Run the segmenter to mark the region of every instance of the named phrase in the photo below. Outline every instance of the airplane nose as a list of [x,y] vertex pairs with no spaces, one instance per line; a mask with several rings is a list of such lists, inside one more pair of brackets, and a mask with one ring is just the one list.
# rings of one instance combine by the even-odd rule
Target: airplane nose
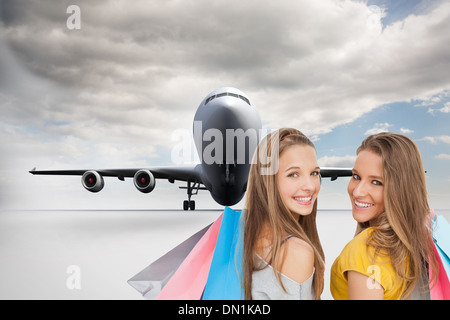
[[200,104],[193,121],[201,121],[203,128],[202,134],[209,129],[217,129],[224,133],[226,129],[244,129],[242,130],[254,129],[259,130],[262,126],[261,118],[257,110],[251,101],[239,90],[229,87],[226,87],[215,90]]
[[223,119],[223,122],[228,123],[232,123],[238,120],[240,121],[246,113],[246,110],[230,103],[225,103],[226,101],[224,98],[224,103],[217,107],[216,112],[217,114],[217,118]]
[[229,92],[215,94],[213,99],[208,98],[200,105],[194,118],[194,137],[197,149],[202,160],[207,164],[216,163],[240,164],[249,163],[259,141],[262,125],[260,116],[256,108],[247,101],[243,100],[239,94],[232,94]]
[[242,129],[245,131],[249,129],[260,129],[262,125],[259,115],[255,108],[241,101],[231,103],[224,99],[224,103],[219,106],[217,110],[217,119],[220,119],[223,123],[228,125],[228,128],[237,129]]

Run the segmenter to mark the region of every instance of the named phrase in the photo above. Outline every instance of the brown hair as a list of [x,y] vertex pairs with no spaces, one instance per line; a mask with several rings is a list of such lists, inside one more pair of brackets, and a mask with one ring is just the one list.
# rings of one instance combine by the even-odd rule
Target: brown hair
[[314,204],[312,213],[306,216],[301,216],[297,219],[285,206],[280,196],[277,185],[275,172],[267,174],[267,165],[273,166],[278,164],[278,159],[282,152],[293,145],[308,145],[315,149],[314,145],[306,136],[296,129],[282,128],[267,135],[260,143],[254,155],[249,175],[245,208],[243,267],[244,282],[243,286],[245,299],[252,299],[251,289],[252,285],[252,275],[254,271],[258,270],[255,251],[258,239],[261,235],[262,227],[266,225],[270,226],[272,235],[271,244],[272,249],[269,254],[275,274],[283,289],[285,289],[282,283],[280,270],[283,262],[280,257],[280,248],[284,235],[294,235],[308,243],[314,249],[314,263],[315,271],[313,281],[315,292],[315,298],[319,300],[324,286],[324,255],[316,227],[317,199]]
[[437,262],[433,252],[431,233],[427,225],[427,219],[429,219],[430,210],[427,199],[427,193],[424,168],[420,152],[416,144],[409,138],[400,134],[385,132],[367,137],[357,150],[357,154],[363,150],[369,150],[377,154],[382,158],[384,189],[384,196],[385,212],[381,214],[367,243],[374,247],[378,253],[382,250],[388,253],[395,271],[406,284],[401,299],[409,299],[419,280],[428,277],[427,265],[431,263],[433,270],[437,270]]

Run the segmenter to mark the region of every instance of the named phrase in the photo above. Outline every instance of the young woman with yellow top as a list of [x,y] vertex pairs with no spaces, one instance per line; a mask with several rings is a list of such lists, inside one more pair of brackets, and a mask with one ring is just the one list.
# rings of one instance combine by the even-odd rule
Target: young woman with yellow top
[[437,263],[433,254],[431,232],[428,227],[428,219],[430,211],[428,203],[424,169],[419,149],[411,139],[403,135],[392,133],[381,133],[367,137],[358,149],[352,177],[348,186],[348,191],[352,205],[352,216],[358,223],[357,235],[347,244],[332,266],[330,286],[334,299],[384,299],[388,300],[401,299],[426,299],[429,290],[428,281],[428,267],[430,263],[435,271]]

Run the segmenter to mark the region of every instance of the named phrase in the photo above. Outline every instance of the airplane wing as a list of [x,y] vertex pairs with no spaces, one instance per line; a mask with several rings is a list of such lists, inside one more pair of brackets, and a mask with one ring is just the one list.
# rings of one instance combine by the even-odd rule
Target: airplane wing
[[174,183],[175,180],[188,182],[186,187],[179,187],[182,189],[187,189],[188,199],[183,202],[183,209],[186,210],[190,209],[195,211],[195,202],[191,200],[191,196],[197,194],[199,190],[206,190],[202,176],[202,168],[200,164],[187,166],[173,166],[149,168],[111,169],[87,170],[40,170],[32,169],[29,173],[36,175],[74,175],[82,176],[81,181],[84,188],[92,192],[98,192],[103,189],[104,185],[103,177],[116,177],[123,182],[125,178],[133,178],[134,184],[137,189],[144,193],[149,193],[155,188],[155,179],[168,179],[169,182]]
[[337,168],[325,167],[321,167],[320,169],[320,173],[321,177],[326,178],[331,178],[331,182],[335,180],[339,177],[348,177],[352,176],[352,168]]
[[[134,177],[139,170],[149,170],[156,179],[168,179],[171,183],[176,180],[197,182],[198,183],[202,183],[201,171],[201,167],[198,163],[197,165],[187,166],[176,166],[160,167],[145,169],[140,168],[120,169],[81,170],[37,170],[35,168],[28,172],[34,175],[77,175],[81,176],[90,171],[97,171],[101,176],[108,177],[116,177],[120,180]],[[329,177],[332,181],[337,179],[339,177],[352,176],[352,168],[338,168],[322,167],[320,171],[322,177]]]
[[91,172],[95,171],[103,177],[116,177],[120,180],[124,180],[124,178],[131,178],[135,177],[136,173],[142,170],[149,170],[156,179],[168,179],[171,183],[176,180],[185,181],[190,181],[202,183],[200,165],[194,165],[190,166],[182,166],[146,168],[113,169],[85,170],[37,170],[35,168],[28,172],[34,175],[75,175],[82,176],[87,172]]

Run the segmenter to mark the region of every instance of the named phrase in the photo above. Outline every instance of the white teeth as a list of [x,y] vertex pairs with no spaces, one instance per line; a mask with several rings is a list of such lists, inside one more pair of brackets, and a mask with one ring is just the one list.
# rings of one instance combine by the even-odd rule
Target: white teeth
[[301,202],[307,202],[311,200],[312,199],[312,195],[311,195],[307,197],[294,197],[295,200]]
[[356,206],[364,208],[366,208],[374,206],[374,204],[367,203],[363,203],[356,200],[354,202]]

